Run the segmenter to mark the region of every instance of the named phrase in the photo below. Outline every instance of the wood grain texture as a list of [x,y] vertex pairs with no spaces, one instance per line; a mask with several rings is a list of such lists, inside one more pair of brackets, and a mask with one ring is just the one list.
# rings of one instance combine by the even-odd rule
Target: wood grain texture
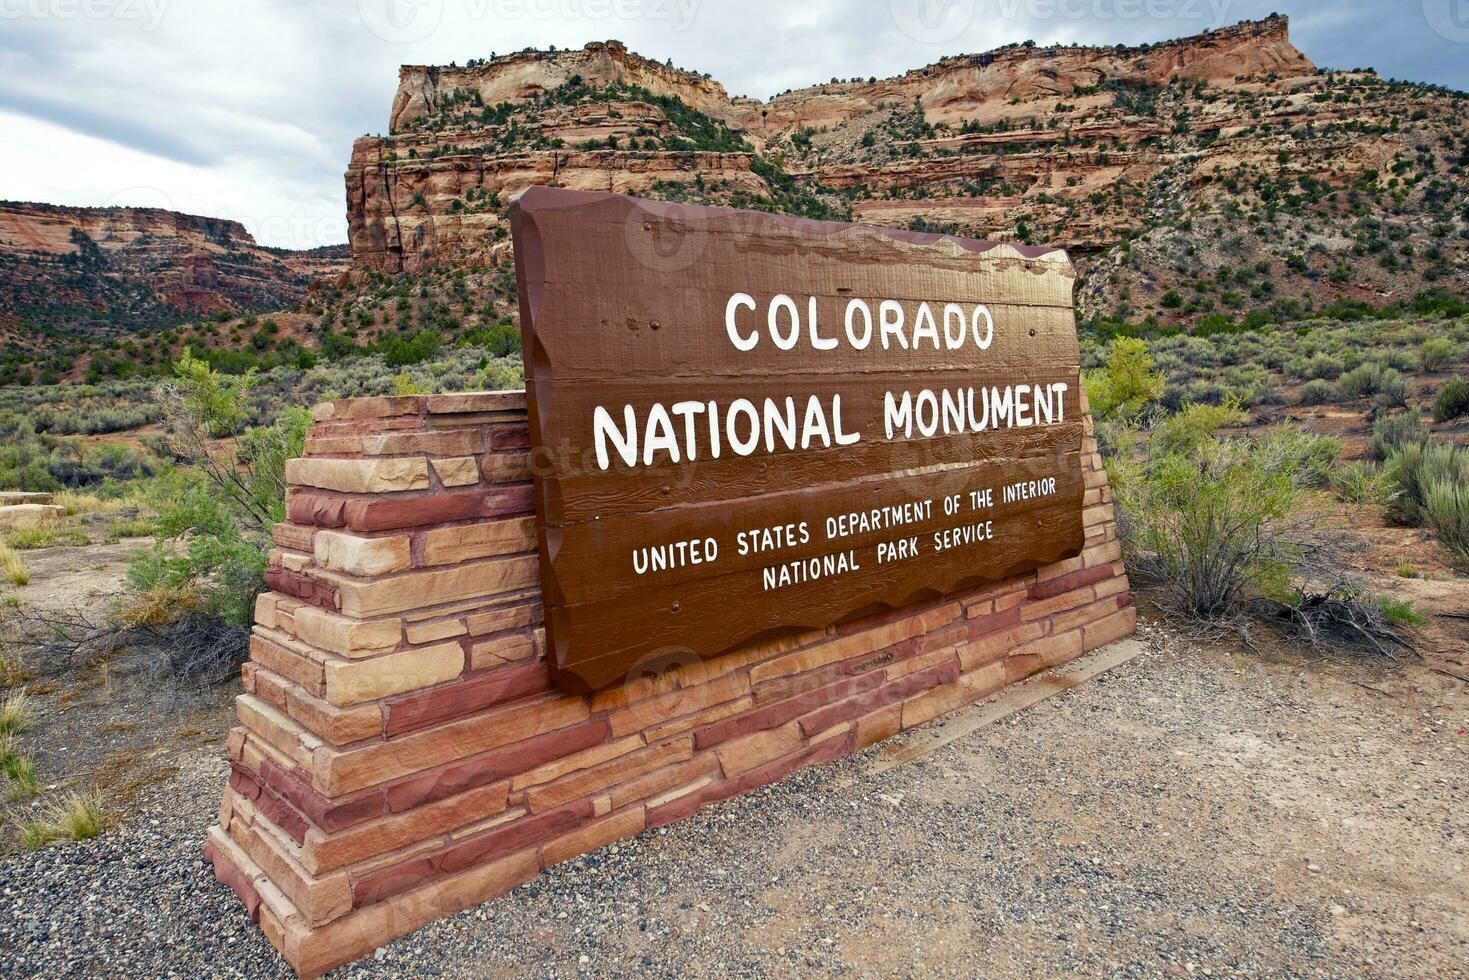
[[[611,195],[533,187],[512,202],[511,212],[525,348],[533,472],[550,662],[556,683],[570,692],[606,687],[653,661],[713,656],[782,631],[811,629],[1015,574],[1079,553],[1083,539],[1079,359],[1071,301],[1073,272],[1062,252],[722,209],[663,204]],[[926,391],[958,408],[932,425],[888,433],[888,397],[918,399]],[[1044,402],[1023,415],[989,410],[989,391]],[[600,405],[618,432],[599,460],[594,414]],[[740,350],[726,326],[729,299],[738,292],[755,301],[735,308],[735,330],[750,349]],[[660,430],[649,419],[679,403],[700,403]],[[628,411],[637,448],[631,466],[618,452]],[[845,313],[855,298],[873,313],[871,333],[859,308],[848,331]],[[731,406],[744,398],[761,418],[741,414],[730,424]],[[794,447],[783,425],[792,404],[798,425]],[[853,519],[852,529],[830,537],[837,516]],[[747,456],[732,444],[758,434]],[[1005,500],[1005,487],[1019,484],[1026,492]],[[649,453],[648,437],[666,437]]]

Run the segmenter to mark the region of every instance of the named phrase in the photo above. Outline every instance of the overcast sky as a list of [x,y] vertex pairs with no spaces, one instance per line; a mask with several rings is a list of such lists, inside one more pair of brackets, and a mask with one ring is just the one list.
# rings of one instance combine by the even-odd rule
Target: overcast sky
[[0,0],[0,198],[80,205],[148,205],[239,219],[264,244],[299,247],[346,241],[342,173],[355,136],[383,131],[400,64],[460,62],[530,46],[578,47],[590,40],[620,39],[641,54],[709,73],[732,93],[762,97],[835,77],[890,75],[952,55],[1032,38],[1039,43],[1138,43],[1180,36],[1278,11],[1290,14],[1293,41],[1316,64],[1332,68],[1374,67],[1383,75],[1469,89],[1469,0],[1354,0],[1350,3],[1216,0],[418,0]]

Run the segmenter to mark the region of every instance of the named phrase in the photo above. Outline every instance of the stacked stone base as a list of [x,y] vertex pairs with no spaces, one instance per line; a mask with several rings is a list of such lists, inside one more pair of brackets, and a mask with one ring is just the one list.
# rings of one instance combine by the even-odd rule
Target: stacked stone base
[[205,851],[292,968],[308,977],[354,959],[434,919],[498,896],[546,868],[627,836],[684,818],[700,807],[780,779],[798,768],[837,759],[1133,632],[1135,621],[1104,475],[1092,440],[1084,447],[1086,545],[1082,555],[1007,581],[802,635],[793,635],[582,697],[553,690],[545,659],[522,392],[350,400],[319,407],[304,457],[288,467],[288,522],[276,528],[267,593],[261,598],[229,753],[233,770]]

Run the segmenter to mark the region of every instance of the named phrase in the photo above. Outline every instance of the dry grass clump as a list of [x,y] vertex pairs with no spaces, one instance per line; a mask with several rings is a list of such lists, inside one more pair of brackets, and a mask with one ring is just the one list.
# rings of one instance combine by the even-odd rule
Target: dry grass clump
[[20,750],[17,737],[13,732],[0,733],[0,773],[8,796],[13,800],[26,799],[35,796],[38,787],[33,764]]
[[83,792],[74,791],[46,807],[38,817],[19,820],[22,845],[29,850],[35,850],[54,842],[63,840],[78,841],[93,838],[101,834],[107,823],[102,795],[94,789]]
[[7,544],[0,542],[0,575],[8,582],[13,585],[22,586],[29,584],[29,575],[19,555]]
[[178,587],[164,585],[142,590],[131,596],[118,608],[118,620],[122,627],[130,629],[141,627],[164,628],[190,613],[198,611],[203,604],[203,597],[195,584],[189,583]]

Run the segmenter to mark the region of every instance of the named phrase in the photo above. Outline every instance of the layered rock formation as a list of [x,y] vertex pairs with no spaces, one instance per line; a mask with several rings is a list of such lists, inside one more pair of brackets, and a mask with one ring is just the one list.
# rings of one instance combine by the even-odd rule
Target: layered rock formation
[[[385,136],[358,139],[346,177],[354,267],[361,273],[500,264],[510,254],[502,205],[519,188],[537,183],[774,210],[1064,246],[1080,261],[1085,311],[1144,310],[1170,317],[1294,302],[1409,294],[1464,267],[1463,182],[1436,188],[1435,175],[1461,164],[1464,102],[1443,90],[1382,82],[1369,72],[1323,73],[1290,43],[1286,18],[1273,17],[1162,44],[1138,47],[1039,47],[1029,44],[953,58],[892,78],[826,84],[758,100],[729,97],[722,86],[702,75],[643,58],[616,42],[593,43],[578,51],[517,53],[466,67],[403,67]],[[1174,305],[1161,297],[1179,276],[1214,280],[1213,269],[1239,263],[1299,274],[1299,281],[1263,296],[1225,283]],[[1402,228],[1383,236],[1355,222],[1353,195],[1392,199]],[[1386,261],[1377,238],[1413,246]]]
[[0,201],[0,326],[17,330],[51,328],[97,338],[168,325],[223,310],[269,310],[291,305],[304,296],[313,277],[344,270],[348,256],[343,247],[294,252],[260,247],[239,222],[148,208],[77,208]]

